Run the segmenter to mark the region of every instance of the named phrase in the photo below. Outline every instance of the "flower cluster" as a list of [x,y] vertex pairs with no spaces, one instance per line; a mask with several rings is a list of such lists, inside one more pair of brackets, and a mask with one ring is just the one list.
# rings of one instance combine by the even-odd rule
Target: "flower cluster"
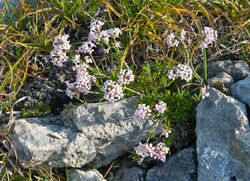
[[209,92],[208,91],[210,87],[205,85],[201,88],[201,92],[202,98],[203,99],[209,96]]
[[128,84],[134,81],[135,76],[133,74],[132,70],[128,69],[129,70],[122,69],[119,74],[118,77],[118,82],[122,84]]
[[87,41],[88,42],[83,42],[83,43],[79,48],[78,46],[78,50],[80,53],[91,54],[95,51],[94,50],[93,48],[97,47],[96,46],[94,43]]
[[143,119],[147,117],[151,116],[152,111],[149,106],[146,106],[146,104],[139,104],[137,109],[136,110],[134,114],[136,118],[137,117],[138,117]]
[[[119,28],[113,28],[106,30],[102,30],[102,28],[104,24],[102,21],[99,20],[95,20],[91,22],[90,28],[90,32],[88,37],[88,41],[84,42],[83,43],[78,49],[79,52],[82,53],[87,54],[91,54],[95,51],[92,49],[96,47],[96,43],[98,43],[102,40],[104,41],[107,46],[110,42],[110,38],[117,39],[122,32]],[[116,41],[115,41],[114,45],[118,48],[120,47],[120,42]],[[109,48],[103,50],[107,53],[109,52]]]
[[210,27],[204,27],[204,31],[203,29],[202,33],[205,39],[201,42],[200,47],[203,48],[207,48],[208,46],[209,45],[213,43],[214,42],[216,42],[218,35],[217,36],[217,31]]
[[76,55],[75,60],[75,65],[72,69],[76,71],[76,81],[73,83],[66,82],[67,88],[66,93],[72,100],[73,96],[74,96],[80,93],[87,93],[90,91],[92,83],[96,81],[96,80],[95,76],[89,74],[87,70],[88,66],[88,64],[83,62],[80,62],[80,55]]
[[179,43],[179,42],[174,33],[171,33],[165,37],[164,40],[165,44],[169,45],[167,46],[170,47],[178,47]]
[[150,143],[151,144],[143,143],[145,144],[140,143],[139,145],[134,148],[136,153],[137,154],[142,157],[142,160],[147,157],[150,157],[154,159],[159,160],[163,162],[165,162],[166,158],[166,154],[168,154],[169,150],[169,149],[164,143],[160,142],[155,146],[154,146]]
[[162,137],[162,136],[166,138],[168,138],[170,133],[173,131],[169,130],[164,130],[161,134],[160,136]]
[[69,35],[65,35],[65,34],[63,35],[59,35],[55,37],[54,38],[53,46],[53,50],[51,51],[50,56],[52,60],[53,65],[55,66],[62,67],[64,62],[68,61],[67,50],[68,52],[71,46],[69,43],[71,43],[68,40]]
[[110,102],[114,102],[118,100],[122,99],[124,94],[123,93],[122,85],[124,84],[128,84],[134,81],[134,76],[132,70],[128,69],[129,70],[121,69],[119,74],[118,77],[118,82],[116,82],[111,80],[107,80],[104,84],[103,88],[104,94],[104,98]]
[[156,111],[161,114],[163,114],[166,109],[166,105],[167,106],[165,102],[161,101],[159,103],[155,105],[155,111]]
[[111,80],[107,80],[104,84],[103,88],[104,94],[104,98],[110,102],[114,102],[121,99],[124,96],[122,88],[122,84],[120,84]]
[[[137,117],[138,117],[143,119],[152,115],[152,111],[149,106],[150,105],[143,104],[139,104],[137,109],[136,110],[134,114],[136,118]],[[158,113],[163,114],[166,109],[167,105],[163,101],[159,101],[159,103],[155,105],[155,106],[154,110]]]
[[190,66],[183,64],[178,64],[173,70],[169,70],[167,75],[168,77],[168,79],[173,80],[179,77],[182,79],[180,80],[185,80],[187,82],[191,81],[192,79],[193,72]]

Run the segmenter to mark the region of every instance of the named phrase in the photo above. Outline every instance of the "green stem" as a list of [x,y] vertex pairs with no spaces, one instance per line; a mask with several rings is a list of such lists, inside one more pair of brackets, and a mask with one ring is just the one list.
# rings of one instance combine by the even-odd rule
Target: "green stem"
[[203,53],[203,70],[204,68],[203,72],[204,84],[207,84],[207,64],[206,49],[204,48],[202,49]]

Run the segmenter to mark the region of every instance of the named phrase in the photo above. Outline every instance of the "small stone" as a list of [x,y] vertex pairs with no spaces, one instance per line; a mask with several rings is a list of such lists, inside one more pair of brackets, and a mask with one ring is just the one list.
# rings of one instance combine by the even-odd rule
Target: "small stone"
[[106,181],[103,177],[99,172],[98,170],[94,170],[84,171],[76,169],[72,170],[69,171],[69,181]]

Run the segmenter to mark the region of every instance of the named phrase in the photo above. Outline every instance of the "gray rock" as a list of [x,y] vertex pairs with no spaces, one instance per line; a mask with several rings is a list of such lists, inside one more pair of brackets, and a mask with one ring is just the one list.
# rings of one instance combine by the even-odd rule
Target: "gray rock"
[[210,96],[201,101],[198,105],[196,119],[197,123],[196,127],[197,141],[198,176],[198,180],[203,181],[226,181],[233,180],[246,181],[250,179],[250,138],[249,140],[250,132],[247,116],[247,111],[245,105],[231,97],[225,95],[217,90],[212,88],[210,91]]
[[154,167],[148,171],[146,177],[146,181],[197,181],[196,168],[195,148],[194,147],[190,147],[185,149],[184,149],[169,158],[166,162]]
[[236,81],[240,80],[250,75],[250,69],[247,63],[243,61],[239,60],[235,61],[228,60],[224,61],[219,61],[209,64],[208,65],[208,77],[210,78],[214,77],[220,72],[224,72],[228,74]]
[[103,177],[99,172],[98,170],[93,170],[85,171],[74,169],[75,170],[70,170],[69,173],[69,181],[106,181]]
[[81,167],[86,164],[93,160],[96,154],[94,144],[82,133],[77,133],[73,132],[69,129],[67,129],[61,124],[58,117],[47,119],[35,119],[37,118],[29,119],[25,119],[15,120],[11,132],[11,141],[15,148],[18,157],[23,165],[27,167],[41,165],[55,167]]
[[[102,103],[86,104],[79,106],[75,108],[65,110],[62,112],[62,116],[64,124],[69,127],[78,131],[80,131],[86,135],[88,139],[94,143],[97,154],[93,163],[98,168],[102,166],[106,165],[119,156],[130,150],[142,140],[146,139],[146,132],[149,131],[153,124],[153,120],[147,119],[139,119],[134,117],[134,113],[137,107],[135,102],[137,98],[130,98],[118,102],[112,103]],[[156,134],[160,132],[156,130]]]
[[128,163],[130,162],[123,161],[123,163],[116,173],[112,179],[112,181],[145,181],[146,171],[143,169],[133,165],[134,164]]
[[219,72],[216,76],[209,79],[208,80],[208,84],[212,87],[216,87],[218,83],[219,84],[222,84],[227,88],[231,86],[234,82],[233,78],[231,76],[224,72]]
[[248,76],[248,77],[240,81],[239,81],[231,86],[231,92],[233,96],[234,97],[242,102],[247,103],[245,104],[250,104],[250,76]]

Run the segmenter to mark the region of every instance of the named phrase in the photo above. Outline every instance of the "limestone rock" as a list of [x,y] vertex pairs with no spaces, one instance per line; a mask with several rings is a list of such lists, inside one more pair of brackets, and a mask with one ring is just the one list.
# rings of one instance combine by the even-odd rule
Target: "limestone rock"
[[35,118],[31,119],[25,119],[15,120],[11,132],[11,141],[15,148],[17,155],[21,162],[25,166],[34,166],[41,165],[55,167],[81,167],[86,164],[93,160],[96,154],[94,144],[82,133],[77,133],[73,132],[69,129],[67,129],[60,123],[60,119],[57,117],[47,119],[39,119]]
[[218,72],[220,73],[216,74],[216,76],[209,79],[208,80],[208,84],[212,87],[216,87],[218,83],[219,84],[222,84],[227,88],[231,86],[234,82],[233,78],[231,76],[224,72]]
[[68,109],[63,111],[62,114],[63,121],[65,125],[83,133],[94,143],[97,154],[94,163],[97,168],[106,165],[119,156],[130,150],[142,140],[146,139],[146,132],[149,131],[153,124],[153,120],[147,119],[140,119],[134,117],[134,113],[137,107],[136,102],[136,98],[130,98],[118,102],[112,103],[93,103],[81,105],[75,108]]
[[236,81],[240,80],[250,75],[250,69],[247,63],[243,61],[239,60],[235,61],[228,60],[224,61],[219,61],[209,64],[208,65],[208,77],[211,78],[215,76],[220,72],[224,72],[228,74]]
[[217,181],[240,180],[244,181],[250,179],[250,140],[249,138],[250,134],[249,123],[247,117],[247,111],[245,105],[237,100],[227,96],[217,90],[212,88],[210,91],[210,96],[201,101],[198,105],[196,119],[197,123],[196,127],[197,141],[198,178],[201,181]]
[[146,177],[146,181],[197,181],[196,168],[195,147],[190,147],[185,149],[184,149],[169,158],[166,162],[154,167],[148,171]]
[[93,170],[85,171],[74,169],[75,170],[70,170],[69,173],[69,181],[106,181],[103,177],[99,172],[98,170]]
[[145,181],[145,179],[146,171],[144,169],[134,165],[130,162],[127,162],[123,160],[122,163],[122,164],[112,179],[112,181]]
[[233,96],[234,97],[242,102],[247,103],[245,104],[250,104],[250,76],[248,76],[248,77],[240,81],[239,81],[231,86],[231,92]]

